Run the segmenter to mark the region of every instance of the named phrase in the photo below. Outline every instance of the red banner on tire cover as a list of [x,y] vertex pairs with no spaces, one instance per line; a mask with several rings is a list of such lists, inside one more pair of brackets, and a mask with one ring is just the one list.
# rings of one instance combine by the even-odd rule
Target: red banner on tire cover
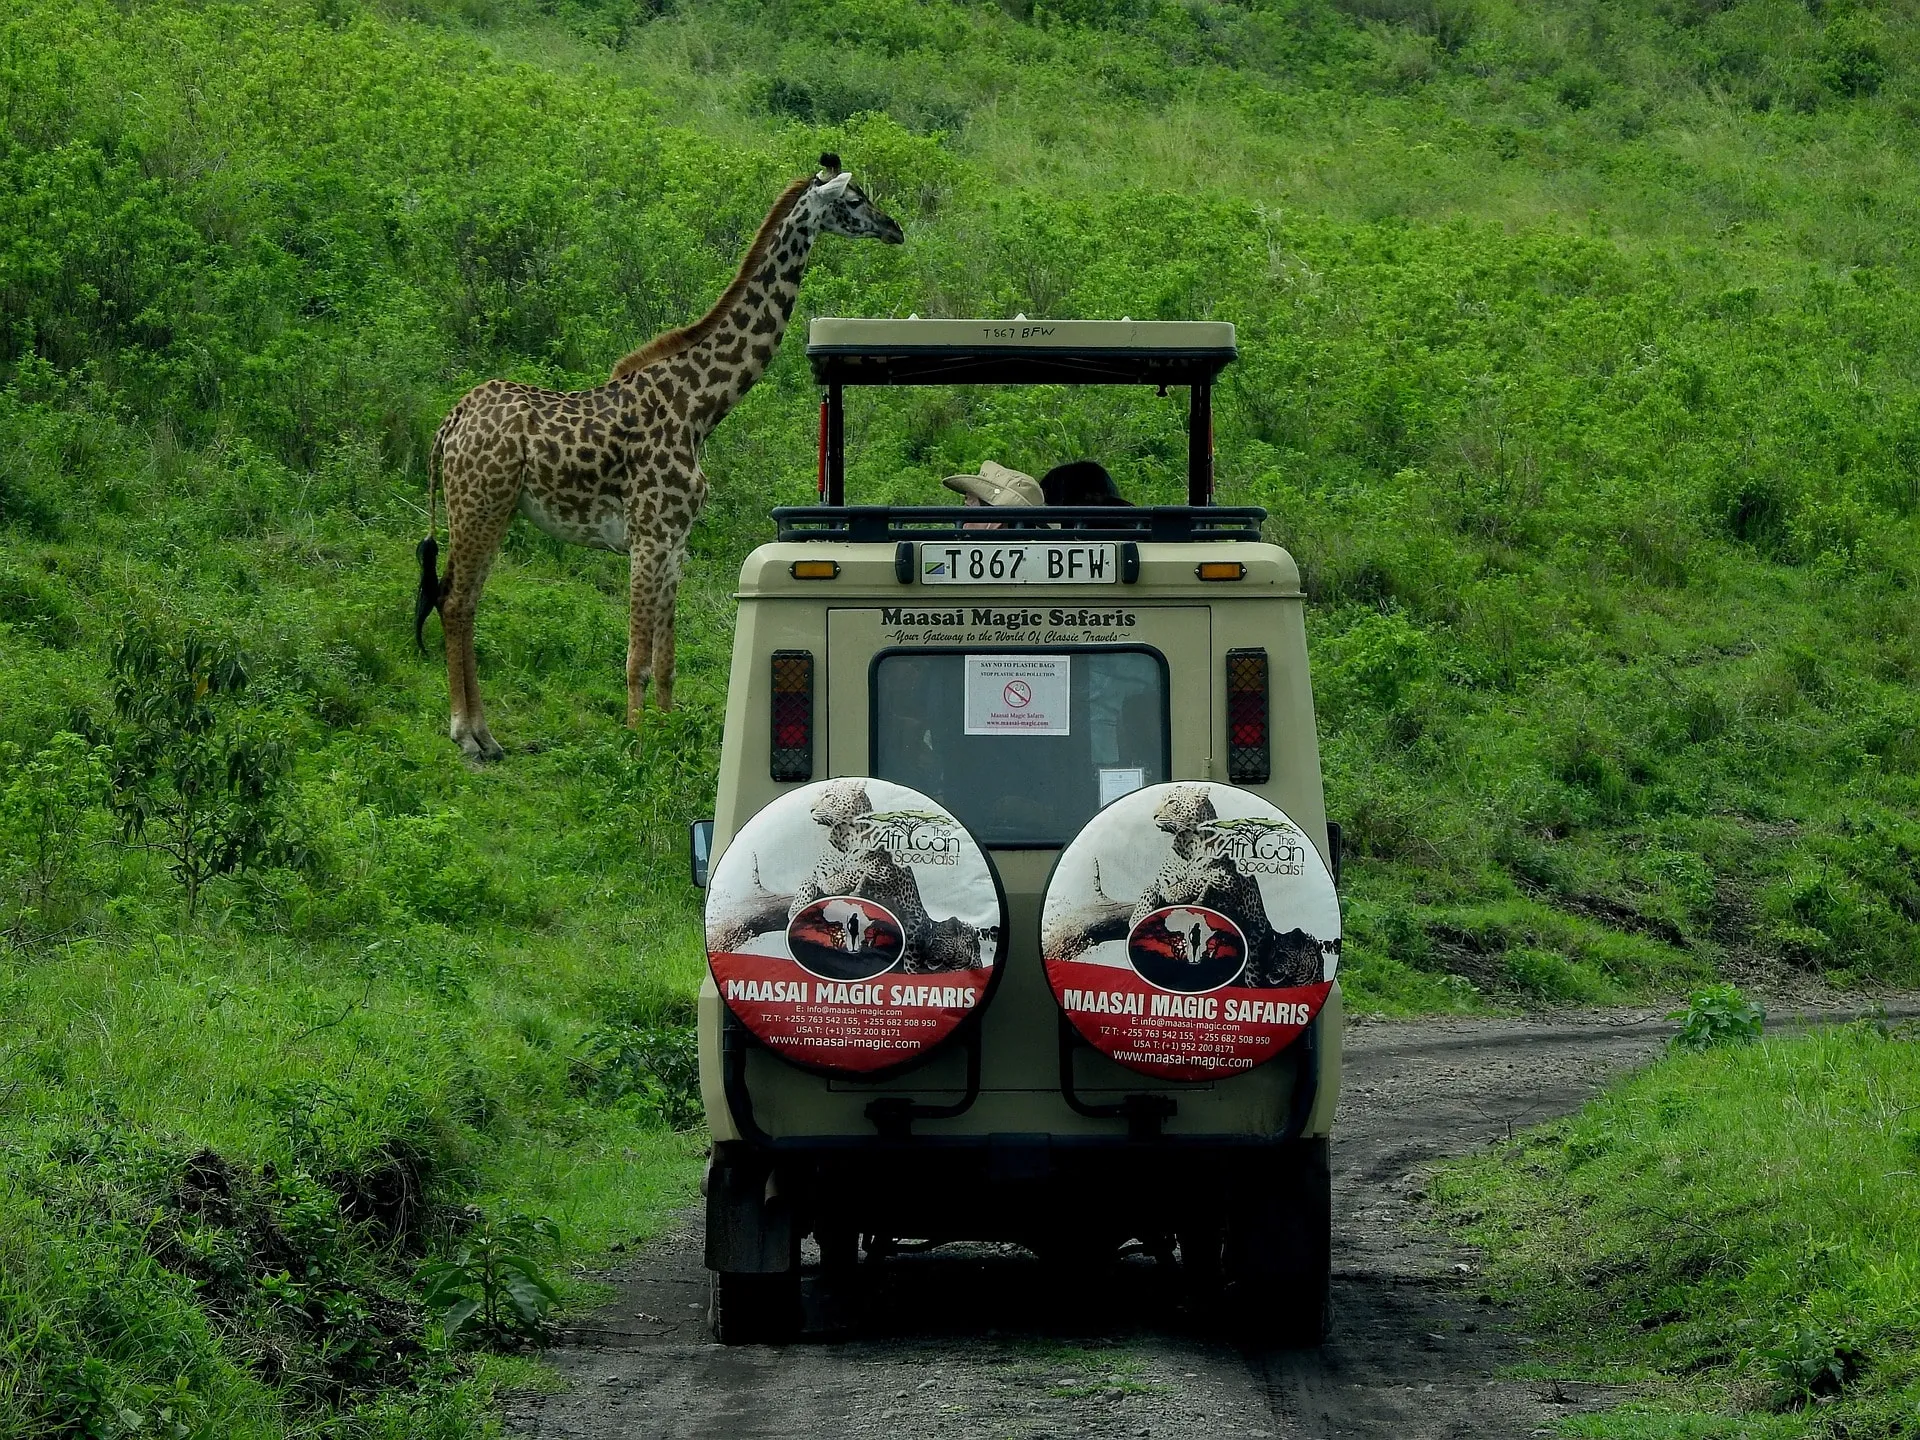
[[905,786],[866,777],[818,782],[785,794],[754,816],[726,848],[710,880],[706,910],[707,949],[712,973],[726,1007],[765,1045],[798,1064],[840,1073],[871,1074],[912,1062],[947,1040],[987,1001],[1006,924],[1000,889],[986,854],[956,818],[931,799]]
[[1077,1032],[1097,1049],[1135,1071],[1164,1078],[1207,1080],[1248,1070],[1279,1053],[1318,1013],[1332,987],[1340,946],[1340,918],[1334,886],[1316,848],[1282,811],[1250,792],[1210,781],[1162,784],[1131,793],[1099,812],[1064,851],[1048,886],[1042,913],[1042,957],[1053,994]]

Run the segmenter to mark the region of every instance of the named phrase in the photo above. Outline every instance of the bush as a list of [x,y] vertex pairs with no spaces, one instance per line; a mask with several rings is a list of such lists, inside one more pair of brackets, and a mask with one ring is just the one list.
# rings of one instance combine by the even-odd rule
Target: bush
[[8,917],[5,931],[18,943],[45,933],[53,924],[61,891],[77,860],[84,826],[107,793],[111,750],[89,744],[82,736],[69,732],[58,735],[32,758],[23,760],[17,746],[0,743],[0,833],[8,842],[0,852],[0,884],[9,888],[11,903],[0,904],[0,917]]
[[1693,991],[1686,1009],[1672,1011],[1667,1018],[1682,1021],[1680,1030],[1670,1042],[1678,1050],[1703,1050],[1723,1045],[1753,1043],[1762,1036],[1766,1012],[1759,1006],[1747,1000],[1733,985],[1719,984]]
[[173,643],[136,624],[125,629],[113,645],[114,710],[119,724],[113,743],[110,797],[128,843],[159,852],[184,891],[187,917],[191,921],[208,880],[290,859],[293,846],[284,832],[280,790],[292,761],[283,739],[245,724],[236,704],[249,678],[241,655],[191,632]]

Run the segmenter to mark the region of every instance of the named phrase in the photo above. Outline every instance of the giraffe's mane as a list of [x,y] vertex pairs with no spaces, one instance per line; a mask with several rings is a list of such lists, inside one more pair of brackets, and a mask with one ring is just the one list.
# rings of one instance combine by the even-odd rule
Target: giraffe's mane
[[793,208],[812,183],[812,177],[804,177],[791,183],[777,198],[755,236],[732,282],[706,314],[688,325],[663,332],[621,359],[614,368],[609,379],[620,379],[705,339],[739,300],[773,245],[775,236]]

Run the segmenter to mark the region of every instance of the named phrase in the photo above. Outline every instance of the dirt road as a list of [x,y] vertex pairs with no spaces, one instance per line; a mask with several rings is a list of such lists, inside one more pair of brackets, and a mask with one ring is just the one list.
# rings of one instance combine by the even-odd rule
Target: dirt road
[[912,1437],[994,1440],[1093,1437],[1524,1437],[1543,1431],[1570,1408],[1605,1400],[1587,1388],[1502,1377],[1528,1350],[1499,1310],[1480,1301],[1476,1256],[1414,1227],[1427,1166],[1573,1108],[1609,1078],[1656,1055],[1672,1027],[1654,1010],[1541,1020],[1461,1020],[1352,1026],[1334,1148],[1334,1335],[1319,1352],[1244,1352],[1210,1337],[1183,1311],[1175,1284],[1144,1255],[1123,1260],[1109,1284],[1065,1302],[1025,1252],[981,1246],[902,1256],[877,1269],[855,1338],[833,1343],[727,1349],[710,1342],[701,1327],[705,1294],[697,1214],[650,1246],[633,1268],[615,1277],[619,1298],[550,1358],[570,1382],[566,1393],[516,1403],[511,1416],[517,1434],[597,1440]]

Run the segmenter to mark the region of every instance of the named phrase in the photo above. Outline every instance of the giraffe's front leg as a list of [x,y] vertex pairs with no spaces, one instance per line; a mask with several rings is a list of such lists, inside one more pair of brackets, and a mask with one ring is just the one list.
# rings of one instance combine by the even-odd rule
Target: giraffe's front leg
[[682,556],[677,549],[668,562],[661,567],[653,603],[653,632],[652,651],[656,704],[662,712],[672,711],[676,659],[675,638],[675,618]]
[[634,544],[630,551],[630,600],[629,641],[627,657],[628,727],[638,732],[642,725],[642,709],[646,687],[653,671],[654,608],[658,589],[659,555],[653,544],[642,541]]

